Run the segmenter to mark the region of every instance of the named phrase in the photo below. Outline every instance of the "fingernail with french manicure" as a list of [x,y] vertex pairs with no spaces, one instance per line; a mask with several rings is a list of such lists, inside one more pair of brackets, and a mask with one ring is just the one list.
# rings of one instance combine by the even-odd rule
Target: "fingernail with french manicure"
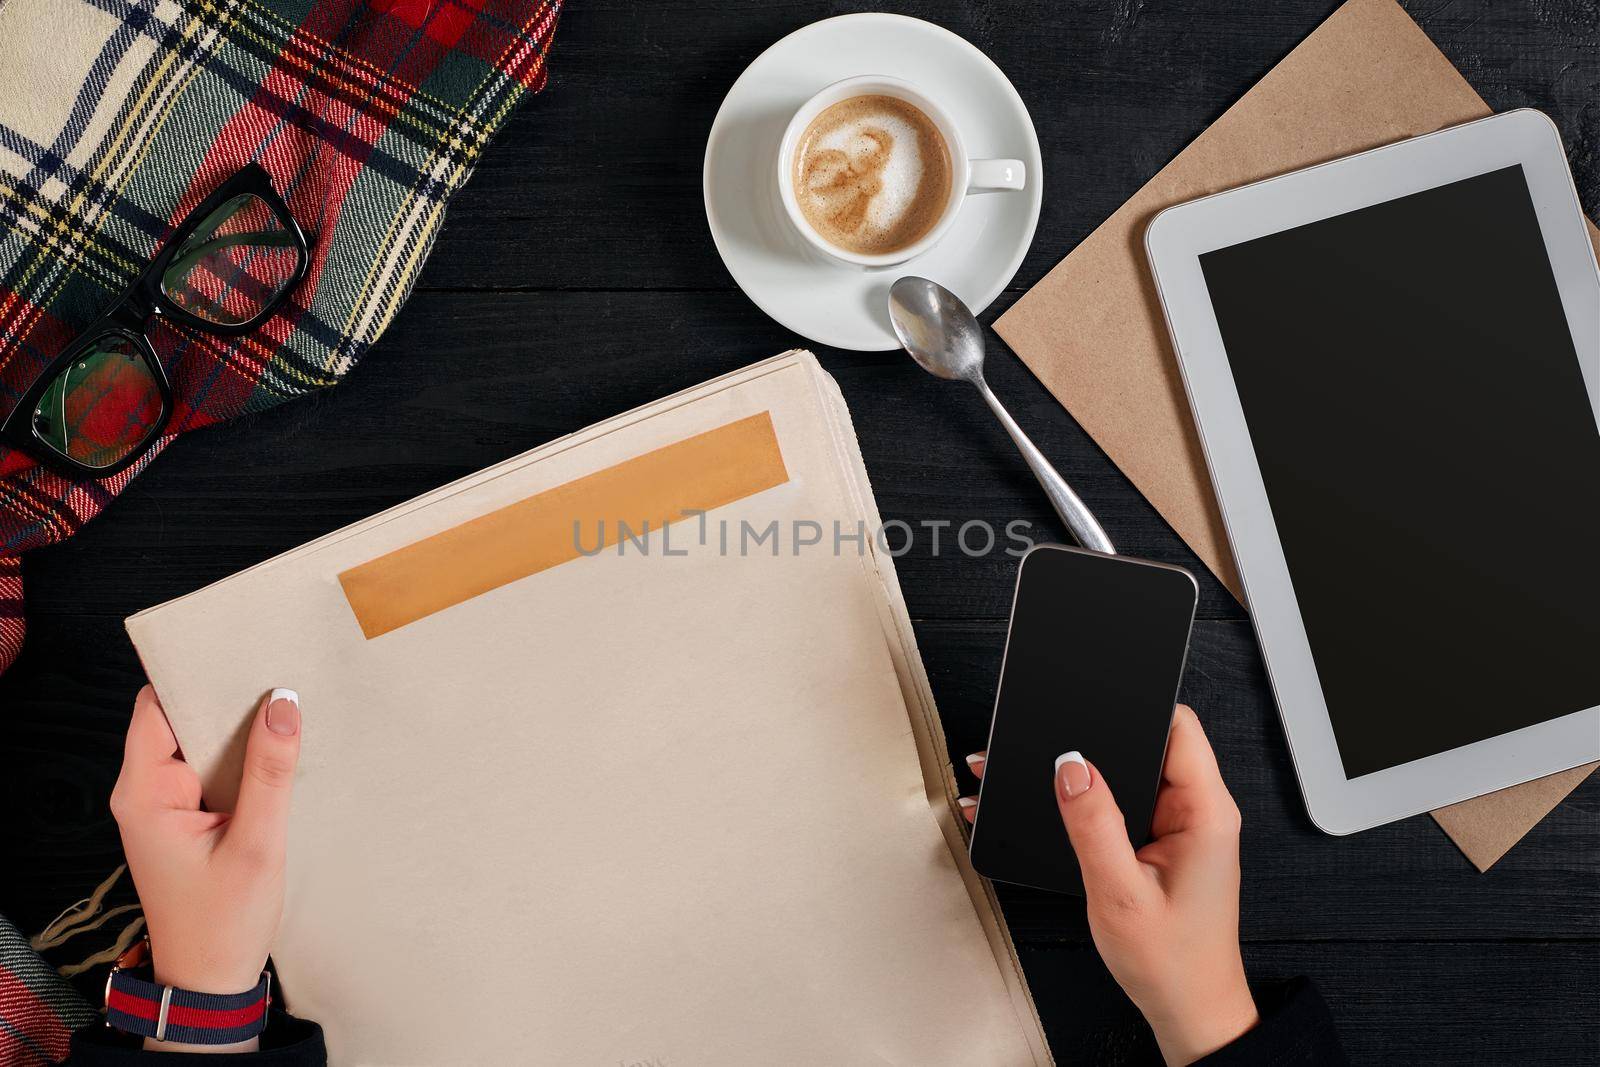
[[292,736],[298,732],[300,724],[300,698],[295,690],[284,688],[275,688],[269,696],[266,712],[266,726],[274,733],[285,736]]
[[1067,797],[1076,797],[1088,789],[1091,783],[1090,771],[1084,758],[1078,751],[1070,751],[1059,756],[1055,763],[1055,774],[1062,783],[1063,789]]
[[974,753],[966,756],[965,761],[970,768],[974,768],[985,760],[985,753]]

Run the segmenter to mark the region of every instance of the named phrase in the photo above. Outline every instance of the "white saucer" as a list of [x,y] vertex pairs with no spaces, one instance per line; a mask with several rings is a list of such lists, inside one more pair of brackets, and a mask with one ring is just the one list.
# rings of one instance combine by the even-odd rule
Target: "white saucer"
[[[711,129],[704,163],[703,188],[707,217],[716,246],[735,281],[762,310],[788,328],[823,345],[865,352],[899,348],[886,313],[887,292],[895,279],[908,274],[925,276],[951,289],[977,313],[991,303],[1017,271],[1033,237],[1041,205],[1042,165],[1038,140],[1025,105],[1005,75],[981,51],[953,33],[925,21],[899,15],[872,13],[840,16],[811,24],[778,41],[753,61],[728,92]],[[788,120],[811,95],[835,81],[864,73],[900,77],[919,85],[949,111],[974,158],[1017,158],[1027,166],[1027,186],[1023,191],[979,193],[969,196],[952,230],[931,250],[901,265],[874,270],[855,269],[829,260],[805,243],[784,213],[776,191],[776,153]]]

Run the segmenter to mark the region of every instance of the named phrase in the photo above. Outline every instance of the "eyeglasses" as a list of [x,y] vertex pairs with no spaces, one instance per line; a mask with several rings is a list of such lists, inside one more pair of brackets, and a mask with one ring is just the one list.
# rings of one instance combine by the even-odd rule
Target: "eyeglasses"
[[307,239],[261,166],[252,163],[240,170],[193,209],[126,292],[57,357],[32,384],[0,426],[0,441],[73,476],[105,477],[120,472],[137,461],[156,440],[172,415],[172,389],[149,338],[151,323],[160,318],[204,332],[228,336],[248,333],[269,318],[306,274],[309,260]]

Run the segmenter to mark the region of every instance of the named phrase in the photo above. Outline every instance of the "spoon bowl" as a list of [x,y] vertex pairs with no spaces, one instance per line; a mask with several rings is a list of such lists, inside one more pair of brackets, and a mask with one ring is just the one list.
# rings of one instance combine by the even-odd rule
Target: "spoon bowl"
[[903,347],[923,369],[939,377],[952,380],[982,381],[984,346],[981,328],[969,308],[950,291],[930,280],[907,275],[894,282],[889,295],[889,313],[894,330]]

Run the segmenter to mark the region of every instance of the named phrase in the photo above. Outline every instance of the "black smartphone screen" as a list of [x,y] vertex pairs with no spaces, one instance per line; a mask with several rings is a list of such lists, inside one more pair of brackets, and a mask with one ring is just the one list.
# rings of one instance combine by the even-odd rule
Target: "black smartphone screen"
[[1080,751],[1113,790],[1136,848],[1147,840],[1171,721],[1196,606],[1197,588],[1192,575],[1180,568],[1046,544],[1029,551],[1021,563],[970,852],[976,871],[993,879],[1081,895],[1081,877],[1060,816],[1053,788],[1055,758],[1066,751]]

